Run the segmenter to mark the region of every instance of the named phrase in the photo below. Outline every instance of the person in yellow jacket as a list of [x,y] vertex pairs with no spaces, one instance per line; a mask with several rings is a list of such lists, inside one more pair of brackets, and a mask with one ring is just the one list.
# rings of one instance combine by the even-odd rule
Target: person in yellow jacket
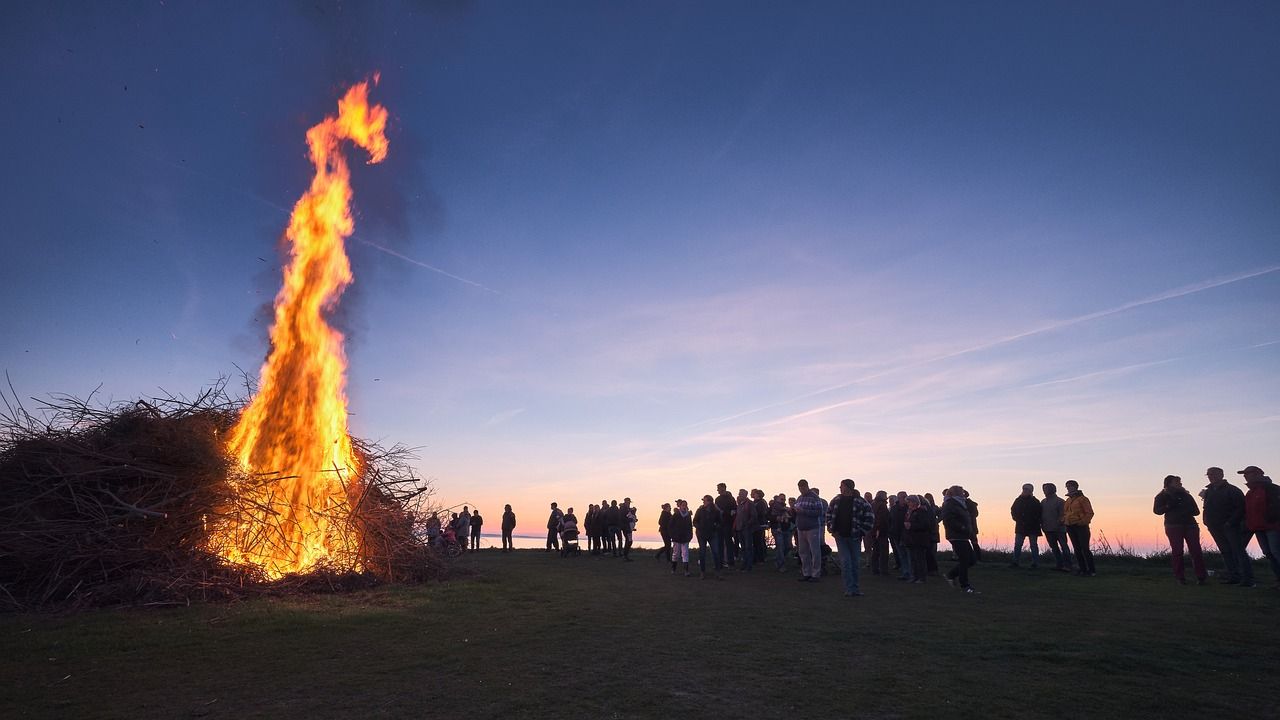
[[1094,512],[1090,501],[1079,489],[1079,482],[1069,479],[1065,484],[1067,494],[1063,506],[1063,521],[1075,551],[1078,569],[1075,575],[1082,576],[1092,576],[1096,575],[1093,555],[1090,548],[1090,525]]

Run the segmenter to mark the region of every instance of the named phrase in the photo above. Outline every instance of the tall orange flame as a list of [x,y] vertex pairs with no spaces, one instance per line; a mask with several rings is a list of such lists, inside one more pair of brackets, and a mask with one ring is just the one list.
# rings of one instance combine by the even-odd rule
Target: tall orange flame
[[295,204],[287,231],[291,259],[283,274],[283,286],[275,300],[275,320],[270,333],[271,352],[260,372],[260,389],[230,434],[228,448],[261,481],[243,489],[255,510],[213,540],[215,550],[228,560],[259,566],[271,577],[305,570],[324,560],[349,567],[360,543],[343,521],[358,493],[359,462],[348,434],[343,335],[326,323],[324,312],[332,309],[353,277],[343,241],[353,233],[349,167],[338,146],[347,139],[369,152],[371,164],[382,161],[387,154],[386,108],[368,103],[368,83],[351,87],[338,104],[338,113],[309,129],[306,136],[316,173],[307,192]]

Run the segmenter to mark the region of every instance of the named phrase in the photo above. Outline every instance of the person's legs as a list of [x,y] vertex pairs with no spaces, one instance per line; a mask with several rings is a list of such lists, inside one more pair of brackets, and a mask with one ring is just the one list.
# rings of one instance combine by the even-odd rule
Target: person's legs
[[936,575],[939,571],[939,567],[937,561],[937,551],[938,543],[930,542],[925,548],[925,560],[928,573]]
[[922,545],[918,545],[908,548],[910,559],[908,564],[911,578],[913,582],[925,582],[927,574],[927,548]]
[[846,595],[855,595],[860,594],[859,584],[861,539],[837,537],[836,542],[841,561],[841,573]]
[[977,562],[969,540],[952,540],[951,544],[957,557],[957,564],[954,569],[954,574],[948,573],[948,577],[956,577],[962,588],[970,588],[968,568]]
[[1180,526],[1165,526],[1165,533],[1171,548],[1171,557],[1173,573],[1180,582],[1185,582],[1184,555],[1183,545],[1184,539],[1184,528]]
[[1278,582],[1280,582],[1280,531],[1259,531],[1256,534],[1260,548],[1268,559],[1272,570]]
[[742,570],[747,571],[752,570],[755,558],[753,543],[753,531],[749,529],[738,531],[741,546],[742,566]]
[[1199,527],[1196,525],[1191,525],[1186,528],[1186,535],[1187,551],[1191,558],[1193,570],[1198,581],[1202,583],[1207,579],[1207,572],[1204,561],[1200,539]]
[[1014,545],[1010,565],[1016,568],[1019,564],[1022,551],[1022,546],[1023,542],[1026,537],[1024,534],[1015,532],[1014,539]]
[[822,552],[821,529],[800,531],[800,541],[802,549],[807,556],[803,565],[803,573],[807,578],[818,579],[821,574]]
[[1227,542],[1231,544],[1236,561],[1235,572],[1243,585],[1254,583],[1253,562],[1247,551],[1247,545],[1249,538],[1249,533],[1241,529],[1235,528],[1228,528],[1225,535]]
[[1039,537],[1035,535],[1030,535],[1028,539],[1029,539],[1031,554],[1031,560],[1030,567],[1034,569],[1038,567],[1040,551],[1039,546]]
[[629,560],[629,553],[632,546],[632,532],[629,527],[625,527],[621,531],[624,539],[623,550],[623,558]]
[[775,540],[775,552],[776,556],[775,561],[776,567],[780,570],[785,570],[790,552],[790,532],[777,532],[774,534]]
[[1227,536],[1233,533],[1232,529],[1222,526],[1206,527],[1222,558],[1223,564],[1223,582],[1236,583],[1240,582],[1240,570],[1235,545]]

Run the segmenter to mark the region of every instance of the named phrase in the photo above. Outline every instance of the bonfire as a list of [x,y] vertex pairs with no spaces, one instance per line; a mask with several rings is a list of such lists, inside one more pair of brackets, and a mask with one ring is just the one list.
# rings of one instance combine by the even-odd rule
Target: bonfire
[[387,156],[386,108],[368,103],[368,83],[358,83],[338,102],[338,111],[306,132],[315,174],[308,190],[296,203],[285,235],[290,249],[271,331],[271,350],[260,372],[258,389],[247,402],[229,398],[224,381],[191,400],[172,396],[101,408],[70,397],[54,397],[29,413],[14,393],[0,424],[0,601],[16,609],[60,604],[169,603],[313,587],[337,587],[434,576],[442,569],[417,538],[416,525],[424,512],[430,488],[413,474],[405,447],[385,449],[352,437],[348,429],[343,336],[325,320],[353,278],[343,241],[354,231],[350,174],[341,146],[347,140],[366,151],[372,164]]

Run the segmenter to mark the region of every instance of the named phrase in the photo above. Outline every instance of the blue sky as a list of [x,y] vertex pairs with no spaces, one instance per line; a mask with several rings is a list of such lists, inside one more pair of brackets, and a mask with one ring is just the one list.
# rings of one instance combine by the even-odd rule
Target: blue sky
[[[631,495],[649,526],[661,501],[700,496],[718,483],[788,492],[802,476],[827,489],[848,475],[864,489],[934,491],[960,481],[999,518],[1021,483],[1079,479],[1113,535],[1155,536],[1149,501],[1168,472],[1196,483],[1206,467],[1280,466],[1280,95],[1280,10],[1271,4],[593,3],[169,4],[9,3],[0,11],[5,183],[0,363],[22,396],[101,391],[119,401],[164,390],[190,394],[219,375],[259,366],[266,350],[262,309],[278,288],[278,243],[289,209],[310,178],[302,135],[351,83],[380,70],[373,98],[392,112],[389,160],[354,172],[357,231],[350,244],[356,279],[337,320],[349,334],[352,430],[366,437],[421,447],[419,466],[446,504],[469,501],[491,514],[508,501],[535,527],[550,499],[573,505]],[[1009,536],[994,518],[983,533]]]

